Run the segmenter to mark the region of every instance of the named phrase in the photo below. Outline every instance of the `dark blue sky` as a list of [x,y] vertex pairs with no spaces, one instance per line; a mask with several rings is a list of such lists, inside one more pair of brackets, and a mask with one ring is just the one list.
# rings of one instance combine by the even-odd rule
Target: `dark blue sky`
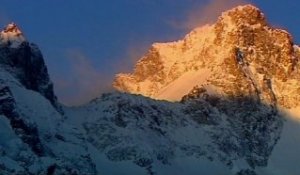
[[[179,39],[190,30],[190,26],[187,26],[187,21],[201,21],[202,15],[213,19],[220,9],[225,9],[233,5],[245,2],[241,0],[213,0],[100,0],[71,0],[67,1],[55,0],[1,0],[0,13],[0,25],[2,26],[12,21],[16,22],[24,33],[26,38],[30,41],[38,44],[42,51],[51,76],[55,84],[55,90],[61,100],[69,104],[75,104],[80,103],[98,95],[103,91],[107,89],[114,74],[120,71],[128,71],[132,66],[132,62],[142,55],[153,42],[162,42],[175,40]],[[288,30],[294,37],[296,44],[300,41],[299,18],[300,6],[297,0],[274,1],[260,0],[249,0],[248,2],[257,6],[264,12],[268,20],[271,24]],[[216,10],[212,9],[209,15],[201,13],[207,7],[221,8]]]

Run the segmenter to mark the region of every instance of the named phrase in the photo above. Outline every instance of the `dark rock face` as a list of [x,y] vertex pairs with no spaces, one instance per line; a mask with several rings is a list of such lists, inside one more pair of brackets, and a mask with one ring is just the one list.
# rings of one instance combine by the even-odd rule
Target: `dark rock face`
[[49,77],[46,65],[45,65],[43,57],[40,51],[36,45],[29,43],[25,41],[20,46],[16,48],[12,47],[9,47],[9,43],[2,43],[0,46],[0,64],[3,68],[9,72],[16,78],[28,89],[33,90],[38,92],[50,101],[55,107],[61,111],[57,102],[57,99],[54,93],[53,89],[53,85]]
[[44,149],[41,142],[39,138],[39,134],[37,129],[36,126],[28,124],[25,120],[23,120],[19,113],[18,113],[14,99],[9,88],[10,87],[0,85],[0,115],[7,117],[10,122],[11,127],[12,127],[16,134],[17,135],[21,138],[23,142],[27,144],[36,155],[41,156],[44,154]]
[[[228,115],[227,120],[230,124],[230,127],[234,133],[234,137],[238,139],[240,143],[232,145],[228,140],[232,140],[226,134],[216,135],[216,138],[219,139],[223,137],[229,139],[220,142],[220,150],[223,150],[227,154],[232,154],[237,151],[240,156],[243,156],[251,168],[255,168],[257,166],[267,166],[268,159],[271,154],[273,149],[280,137],[283,125],[283,117],[278,112],[277,105],[278,107],[277,101],[273,100],[268,103],[265,103],[253,96],[246,96],[232,97],[225,99],[219,96],[212,95],[208,94],[206,89],[203,87],[195,87],[190,93],[183,97],[182,102],[187,103],[190,109],[186,111],[191,111],[192,115],[189,113],[193,118],[201,119],[202,115],[202,123],[214,120],[212,109],[215,108],[222,114]],[[220,120],[218,119],[214,121]]]

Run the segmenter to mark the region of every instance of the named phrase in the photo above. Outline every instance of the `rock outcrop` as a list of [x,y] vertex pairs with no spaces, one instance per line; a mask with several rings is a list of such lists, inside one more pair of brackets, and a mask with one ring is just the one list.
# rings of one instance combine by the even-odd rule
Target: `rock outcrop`
[[12,74],[16,78],[28,89],[36,91],[40,93],[52,103],[57,109],[61,111],[59,104],[57,103],[57,99],[54,93],[53,84],[50,79],[42,54],[37,45],[28,42],[25,38],[20,30],[15,23],[10,23],[0,34],[0,66]]

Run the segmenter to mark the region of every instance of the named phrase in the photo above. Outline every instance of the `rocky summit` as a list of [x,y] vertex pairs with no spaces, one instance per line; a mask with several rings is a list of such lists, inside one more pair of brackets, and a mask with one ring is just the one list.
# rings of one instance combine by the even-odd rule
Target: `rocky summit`
[[59,108],[56,97],[53,90],[53,84],[50,80],[47,69],[42,54],[37,45],[34,44],[27,41],[18,27],[15,23],[10,23],[12,24],[7,25],[4,30],[0,34],[0,60],[1,68],[7,71],[17,79],[28,89],[36,91],[41,93],[45,97],[54,105]]
[[215,24],[197,28],[187,35],[183,40],[167,43],[154,43],[148,53],[138,61],[132,74],[117,74],[114,84],[115,88],[122,91],[170,101],[180,101],[182,97],[187,94],[196,86],[200,87],[208,93],[226,97],[250,96],[266,103],[275,103],[288,108],[297,107],[299,103],[299,90],[300,88],[298,71],[299,69],[299,47],[293,43],[291,35],[287,32],[283,30],[274,28],[268,24],[263,13],[257,8],[251,5],[240,6],[225,12],[219,17]]
[[73,107],[66,107],[57,101],[49,75],[41,53],[37,46],[27,41],[15,23],[9,24],[0,34],[0,174],[7,175],[42,174],[53,175],[73,174],[82,175],[133,175],[196,175],[200,174],[213,175],[257,175],[300,174],[295,157],[300,151],[300,138],[294,137],[300,130],[299,117],[299,83],[298,72],[300,51],[298,46],[293,43],[291,35],[284,30],[272,28],[267,22],[263,13],[257,8],[251,5],[237,7],[223,13],[214,24],[196,28],[183,39],[175,42],[153,44],[147,54],[138,61],[133,74],[118,74],[113,85],[122,92],[106,93],[84,105]]

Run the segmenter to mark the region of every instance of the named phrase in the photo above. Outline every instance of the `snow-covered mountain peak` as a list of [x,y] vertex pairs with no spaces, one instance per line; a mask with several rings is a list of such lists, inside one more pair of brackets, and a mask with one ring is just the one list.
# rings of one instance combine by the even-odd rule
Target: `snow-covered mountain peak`
[[[149,96],[153,98],[179,102],[171,102],[151,99],[143,96],[116,92],[105,94],[85,105],[76,107],[63,107],[57,102],[49,75],[41,53],[37,46],[26,41],[16,48],[12,48],[9,44],[0,43],[0,174],[47,174],[51,175],[66,174],[136,174],[140,175],[195,174],[257,175],[284,174],[299,174],[298,161],[300,137],[295,137],[299,131],[299,124],[284,123],[281,106],[287,107],[300,106],[300,74],[300,51],[299,46],[293,44],[291,36],[285,31],[264,26],[258,21],[252,23],[247,18],[249,14],[243,16],[244,10],[257,11],[243,5],[229,15],[223,14],[215,24],[197,28],[178,41],[166,43],[155,43],[144,57],[139,60],[132,74],[118,74],[114,85],[120,90]],[[11,24],[1,33],[23,36],[15,24]],[[282,148],[291,152],[281,152]],[[297,130],[289,129],[297,126]],[[297,142],[289,142],[290,138]],[[282,165],[283,160],[288,166]]]
[[10,23],[1,31],[0,36],[0,42],[4,44],[8,44],[9,46],[13,48],[17,48],[19,45],[25,41],[26,41],[25,37],[24,37],[22,32],[19,28],[15,23]]
[[[163,43],[155,43],[146,55],[141,58],[136,65],[133,74],[117,74],[114,84],[114,87],[119,90],[131,93],[140,94],[157,99],[162,99],[172,101],[180,101],[182,97],[188,94],[196,87],[204,88],[206,93],[213,94],[217,94],[223,96],[251,96],[268,103],[274,104],[276,102],[285,107],[294,107],[298,105],[297,99],[299,95],[295,91],[296,87],[300,88],[300,84],[297,80],[298,76],[297,71],[300,64],[298,61],[300,56],[299,49],[293,43],[291,35],[286,31],[269,26],[262,12],[257,8],[251,5],[246,5],[234,8],[225,12],[220,16],[215,24],[197,28],[192,31],[181,40],[175,42]],[[291,96],[287,95],[291,93],[295,94]]]
[[239,16],[241,20],[245,19],[252,18],[252,21],[258,19],[265,19],[264,15],[259,8],[250,4],[246,4],[248,5],[241,5],[226,11],[222,13],[221,18],[224,17],[229,16],[233,17],[234,16]]
[[7,33],[9,32],[17,34],[22,34],[22,33],[18,27],[14,22],[10,23],[4,28],[6,29],[2,30]]
[[252,5],[244,5],[242,6],[238,6],[232,9],[222,13],[222,14],[218,19],[216,23],[217,26],[222,25],[224,29],[228,32],[235,32],[245,27],[259,28],[267,26],[267,23],[264,14],[256,7]]
[[55,95],[53,89],[53,85],[48,74],[47,68],[44,62],[43,56],[37,45],[31,43],[25,39],[22,32],[19,28],[15,23],[9,23],[0,33],[0,68],[3,68],[20,81],[21,84],[28,89],[38,92],[49,100],[54,106],[58,106]]

